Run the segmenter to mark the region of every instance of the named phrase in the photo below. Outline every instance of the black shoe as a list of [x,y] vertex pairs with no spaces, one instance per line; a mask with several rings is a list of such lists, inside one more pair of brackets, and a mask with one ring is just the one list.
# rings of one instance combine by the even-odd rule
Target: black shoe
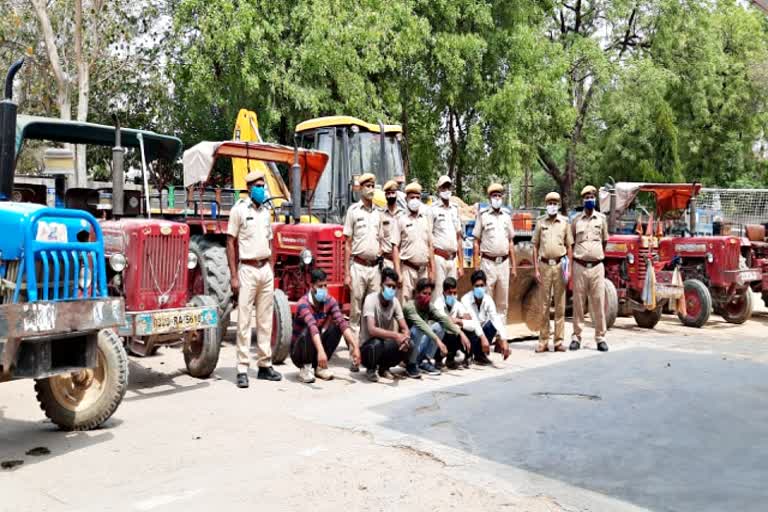
[[439,376],[442,372],[434,366],[428,361],[425,361],[420,364],[419,368],[423,372],[433,376]]
[[609,350],[608,347],[607,343],[603,341],[600,341],[597,345],[597,350],[602,352],[606,352]]
[[492,361],[486,356],[488,355],[482,354],[482,353],[474,357],[475,361],[475,363],[481,366],[487,366],[492,365]]
[[570,351],[576,351],[580,349],[580,342],[575,340],[573,340],[570,345],[569,348]]
[[406,372],[408,376],[408,377],[416,379],[421,379],[421,373],[417,365],[413,364],[408,364],[406,367]]
[[462,362],[462,367],[465,369],[469,369],[472,361],[472,356],[468,354],[466,354]]
[[450,370],[455,370],[458,368],[458,364],[456,362],[454,357],[448,356],[447,360],[446,361],[446,367]]
[[248,388],[249,386],[249,382],[248,375],[245,373],[238,373],[237,376],[237,386],[240,388]]
[[377,382],[379,381],[379,377],[375,368],[368,368],[366,371],[366,375],[368,380],[372,382]]
[[358,373],[360,370],[360,366],[354,363],[351,363],[350,366],[350,372],[354,373]]
[[441,357],[437,357],[435,360],[434,365],[435,368],[439,370],[441,370],[444,366],[443,360]]
[[282,379],[282,375],[276,371],[271,367],[260,367],[257,375],[257,379],[263,380],[274,381],[279,381]]

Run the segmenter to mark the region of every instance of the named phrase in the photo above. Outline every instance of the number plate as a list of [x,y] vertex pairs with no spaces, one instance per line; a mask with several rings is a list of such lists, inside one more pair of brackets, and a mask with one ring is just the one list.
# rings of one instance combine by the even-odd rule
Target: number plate
[[132,315],[127,325],[120,330],[120,334],[128,335],[141,336],[178,332],[210,328],[216,326],[218,322],[218,313],[215,307],[201,307],[199,308],[187,308],[164,311],[149,312]]
[[745,270],[739,272],[738,277],[738,282],[744,284],[749,283],[754,281],[758,281],[762,280],[762,275],[761,271],[757,270]]

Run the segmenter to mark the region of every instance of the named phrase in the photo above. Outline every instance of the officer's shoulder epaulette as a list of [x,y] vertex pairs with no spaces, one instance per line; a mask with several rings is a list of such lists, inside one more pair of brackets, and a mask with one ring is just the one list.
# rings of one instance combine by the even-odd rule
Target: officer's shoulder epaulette
[[479,215],[485,214],[491,210],[491,207],[489,206],[485,206],[487,207],[481,207],[478,212]]
[[542,221],[547,220],[548,216],[547,214],[544,214],[537,217],[536,220],[537,223]]

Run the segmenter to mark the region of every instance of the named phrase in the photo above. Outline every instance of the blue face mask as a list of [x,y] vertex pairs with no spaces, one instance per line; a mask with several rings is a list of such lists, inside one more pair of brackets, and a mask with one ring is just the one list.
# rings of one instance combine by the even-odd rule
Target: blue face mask
[[473,292],[475,298],[477,299],[481,299],[484,297],[485,293],[485,287],[474,287]]
[[382,290],[382,297],[383,297],[385,301],[392,301],[395,297],[396,292],[394,287],[384,286]]
[[314,296],[315,300],[321,303],[323,303],[327,300],[328,294],[328,292],[326,288],[319,288],[315,290]]
[[584,208],[588,210],[594,210],[596,205],[596,203],[595,199],[586,199],[588,200],[584,200]]
[[264,186],[252,186],[250,192],[250,196],[253,201],[260,204],[264,204],[266,194]]
[[446,306],[451,307],[455,304],[457,298],[453,295],[447,295],[444,297]]

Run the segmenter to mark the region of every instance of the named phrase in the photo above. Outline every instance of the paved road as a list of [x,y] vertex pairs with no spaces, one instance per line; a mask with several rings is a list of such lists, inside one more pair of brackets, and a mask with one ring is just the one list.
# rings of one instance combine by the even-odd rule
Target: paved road
[[[611,352],[603,355],[591,349],[565,354],[533,355],[533,342],[516,344],[511,359],[492,368],[456,372],[420,382],[403,380],[371,385],[346,372],[346,352],[335,360],[337,380],[308,386],[297,384],[295,369],[284,367],[288,379],[277,385],[258,383],[244,392],[233,387],[234,348],[225,346],[216,378],[201,382],[184,375],[180,351],[165,349],[160,356],[132,362],[132,387],[115,417],[103,430],[63,435],[42,419],[28,381],[0,386],[0,462],[22,461],[15,469],[0,471],[1,510],[149,510],[172,511],[269,509],[360,510],[607,510],[744,511],[763,510],[768,498],[763,482],[768,471],[768,443],[764,438],[768,421],[768,341],[764,335],[768,314],[760,313],[747,326],[734,326],[718,322],[699,330],[682,328],[673,318],[665,319],[653,333],[635,328],[631,319],[622,319],[610,334]],[[26,454],[38,446],[51,453]]]

